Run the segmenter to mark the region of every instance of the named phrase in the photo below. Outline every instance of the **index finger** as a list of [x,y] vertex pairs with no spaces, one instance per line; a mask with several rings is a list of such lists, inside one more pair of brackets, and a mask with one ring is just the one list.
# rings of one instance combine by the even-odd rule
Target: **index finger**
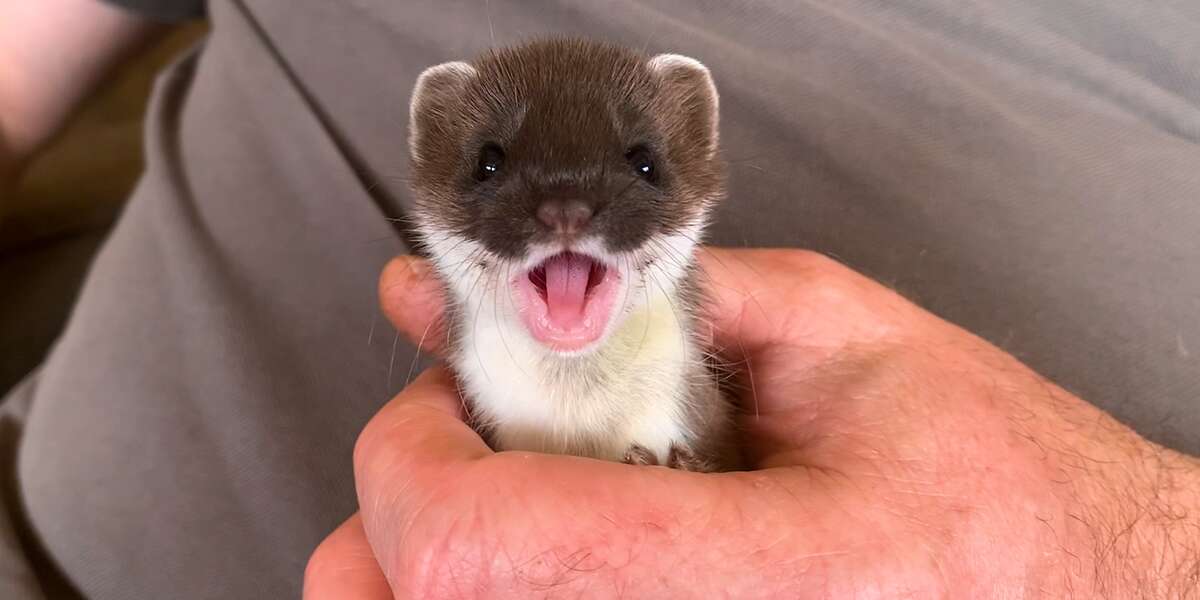
[[421,350],[441,356],[447,341],[444,318],[445,298],[441,281],[427,260],[412,256],[398,256],[387,264],[380,275],[378,293],[382,310],[392,324]]

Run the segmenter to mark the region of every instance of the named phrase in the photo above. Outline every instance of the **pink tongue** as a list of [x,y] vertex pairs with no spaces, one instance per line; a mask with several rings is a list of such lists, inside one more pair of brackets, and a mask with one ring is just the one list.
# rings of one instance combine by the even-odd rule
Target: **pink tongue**
[[592,264],[589,259],[575,254],[563,254],[551,258],[545,264],[546,301],[549,320],[558,329],[573,329],[580,324],[586,302],[586,294]]

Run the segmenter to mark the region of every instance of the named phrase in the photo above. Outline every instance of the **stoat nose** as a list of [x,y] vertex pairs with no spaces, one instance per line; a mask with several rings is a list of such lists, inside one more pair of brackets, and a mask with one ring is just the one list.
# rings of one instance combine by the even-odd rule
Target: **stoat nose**
[[548,200],[541,203],[537,210],[537,217],[539,221],[560,235],[576,235],[584,230],[594,215],[593,209],[583,201],[575,199],[569,200]]

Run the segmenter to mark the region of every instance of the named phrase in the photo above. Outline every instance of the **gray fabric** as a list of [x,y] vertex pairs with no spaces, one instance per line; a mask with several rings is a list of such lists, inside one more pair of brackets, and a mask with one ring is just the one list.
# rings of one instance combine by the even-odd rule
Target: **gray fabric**
[[22,523],[21,505],[15,474],[15,459],[18,447],[20,425],[27,417],[35,379],[31,376],[15,389],[0,406],[0,493],[4,506],[0,513],[0,598],[21,600],[28,599],[41,599],[45,597],[34,567],[29,560],[19,527]]
[[732,166],[731,195],[712,236],[723,245],[800,245],[827,252],[899,289],[926,307],[988,338],[1154,439],[1193,453],[1200,452],[1200,270],[1200,6],[1190,0],[1132,3],[1125,0],[882,1],[588,3],[539,1],[244,0],[211,4],[212,39],[160,81],[148,129],[149,169],[91,272],[70,325],[24,398],[32,403],[20,442],[17,484],[33,536],[65,578],[90,598],[280,598],[297,596],[306,557],[322,536],[355,509],[349,457],[356,434],[375,409],[404,383],[412,353],[377,316],[374,287],[377,270],[403,247],[388,218],[404,211],[406,97],[420,68],[541,33],[580,33],[695,56],[711,67],[722,93],[723,141]]

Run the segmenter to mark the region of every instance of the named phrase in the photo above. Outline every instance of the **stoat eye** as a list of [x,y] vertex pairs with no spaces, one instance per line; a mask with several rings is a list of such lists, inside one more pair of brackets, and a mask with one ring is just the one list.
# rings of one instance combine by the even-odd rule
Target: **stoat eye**
[[504,159],[505,158],[503,150],[495,143],[487,143],[481,148],[475,169],[474,178],[480,182],[486,181],[499,173],[503,167]]
[[645,180],[650,183],[655,183],[658,175],[651,152],[645,145],[636,145],[627,151],[625,157],[633,171],[635,175]]

